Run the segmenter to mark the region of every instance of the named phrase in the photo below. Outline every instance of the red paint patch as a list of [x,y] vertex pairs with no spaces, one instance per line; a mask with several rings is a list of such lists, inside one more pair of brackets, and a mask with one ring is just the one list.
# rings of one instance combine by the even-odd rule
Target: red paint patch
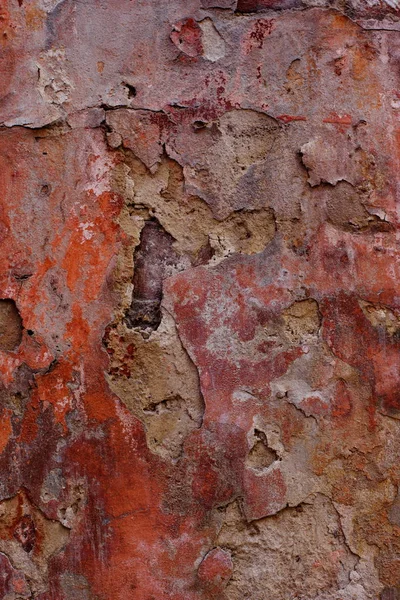
[[244,491],[243,508],[247,519],[251,521],[275,514],[286,506],[287,502],[286,494],[287,488],[281,471],[279,466],[272,466],[264,473],[260,474],[256,473],[251,469],[246,469],[244,473]]
[[232,575],[233,569],[233,563],[230,554],[226,551],[220,548],[215,548],[206,554],[199,567],[197,572],[197,576],[200,584],[210,592],[217,594],[223,591]]
[[244,41],[245,54],[249,54],[254,48],[263,49],[265,38],[271,34],[275,27],[275,19],[259,19],[254,22]]
[[170,36],[172,41],[180,51],[189,57],[194,58],[203,55],[202,34],[202,30],[196,21],[192,18],[187,18],[176,23]]

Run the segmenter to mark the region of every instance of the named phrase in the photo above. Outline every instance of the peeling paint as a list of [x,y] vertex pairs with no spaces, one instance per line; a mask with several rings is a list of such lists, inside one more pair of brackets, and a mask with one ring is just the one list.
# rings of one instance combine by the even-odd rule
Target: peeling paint
[[399,398],[400,338],[398,167],[399,159],[398,93],[399,17],[396,3],[328,0],[195,0],[166,2],[7,0],[0,10],[0,190],[0,596],[6,600],[32,599],[43,600],[242,600],[396,600],[400,589],[400,402]]

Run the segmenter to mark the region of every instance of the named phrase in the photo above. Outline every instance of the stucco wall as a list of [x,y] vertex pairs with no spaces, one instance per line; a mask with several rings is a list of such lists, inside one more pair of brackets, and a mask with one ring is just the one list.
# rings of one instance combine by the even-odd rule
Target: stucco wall
[[371,0],[3,0],[0,11],[0,595],[5,600],[400,600],[400,260],[399,256],[400,82],[400,13],[393,2]]

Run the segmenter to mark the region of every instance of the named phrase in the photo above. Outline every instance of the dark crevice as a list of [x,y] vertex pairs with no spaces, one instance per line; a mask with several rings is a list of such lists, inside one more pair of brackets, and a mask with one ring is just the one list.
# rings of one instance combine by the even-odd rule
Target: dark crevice
[[125,322],[129,328],[134,328],[156,330],[161,322],[161,304],[163,292],[163,281],[168,275],[168,271],[177,264],[179,257],[173,246],[174,238],[166,232],[157,220],[153,219],[146,222],[142,230],[139,246],[135,249],[134,262],[134,270],[132,303],[125,316]]
[[136,97],[137,93],[136,87],[131,84],[127,83],[128,82],[123,82],[123,86],[127,89],[128,93],[128,99],[132,99]]
[[237,5],[236,12],[245,14],[252,13],[257,13],[262,11],[271,10],[283,10],[296,8],[300,8],[304,6],[301,0],[279,0],[278,2],[275,0],[238,0]]
[[36,542],[36,530],[35,525],[31,516],[29,515],[24,515],[18,525],[14,532],[14,538],[20,543],[22,547],[25,552],[30,553],[34,547]]

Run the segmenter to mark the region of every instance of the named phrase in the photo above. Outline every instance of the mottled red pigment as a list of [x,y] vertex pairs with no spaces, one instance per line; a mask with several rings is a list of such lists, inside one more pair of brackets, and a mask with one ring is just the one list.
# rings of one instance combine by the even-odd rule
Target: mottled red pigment
[[384,2],[312,0],[5,0],[0,10],[0,598],[6,600],[243,600],[394,600],[400,597],[400,348],[399,173],[400,153],[399,10]]

